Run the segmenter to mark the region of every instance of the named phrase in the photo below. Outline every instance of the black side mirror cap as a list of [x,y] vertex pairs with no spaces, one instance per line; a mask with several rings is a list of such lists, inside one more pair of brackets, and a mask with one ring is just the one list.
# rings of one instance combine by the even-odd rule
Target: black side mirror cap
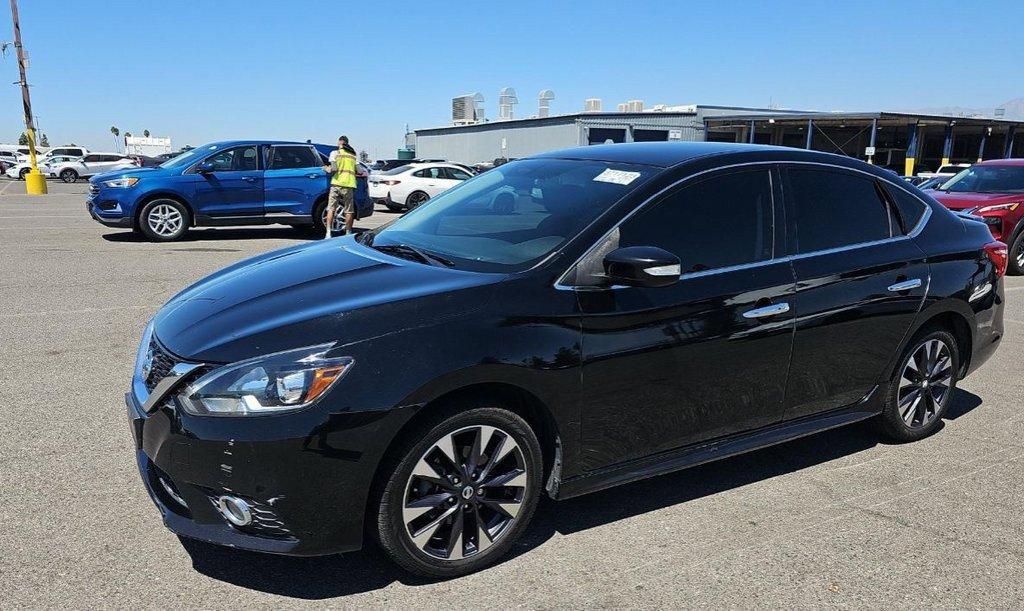
[[677,256],[661,248],[649,246],[620,247],[604,256],[603,264],[606,278],[611,284],[640,287],[657,288],[671,285],[678,281],[681,274],[681,262]]

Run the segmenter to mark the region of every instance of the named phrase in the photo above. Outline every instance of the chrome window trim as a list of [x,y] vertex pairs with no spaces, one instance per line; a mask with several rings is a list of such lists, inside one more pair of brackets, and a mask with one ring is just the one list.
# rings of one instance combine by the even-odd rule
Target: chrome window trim
[[[568,275],[621,225],[650,203],[676,187],[706,174],[719,171],[752,166],[773,165],[809,165],[838,170],[845,170],[865,175],[872,179],[896,186],[917,199],[925,206],[925,211],[913,229],[905,234],[869,242],[865,242],[764,260],[738,265],[682,274],[680,280],[729,272],[811,257],[847,251],[915,238],[922,232],[932,214],[932,206],[920,197],[892,180],[878,176],[863,170],[822,162],[782,160],[766,160],[726,165],[701,171],[675,181],[644,200],[621,219],[603,235],[561,274],[553,286],[557,290],[600,290],[630,288],[622,285],[614,285],[609,287],[572,285],[566,283]],[[774,205],[773,207],[773,253],[774,249]]]

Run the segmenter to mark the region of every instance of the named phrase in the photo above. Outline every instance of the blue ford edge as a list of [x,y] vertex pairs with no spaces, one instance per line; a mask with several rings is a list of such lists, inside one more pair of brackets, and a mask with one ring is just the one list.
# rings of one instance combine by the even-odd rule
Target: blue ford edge
[[[236,140],[208,144],[186,151],[154,168],[142,168],[106,173],[92,177],[86,205],[91,216],[103,225],[132,229],[155,241],[172,241],[182,238],[191,227],[282,224],[324,232],[329,177],[322,169],[333,146],[295,142]],[[368,197],[365,177],[359,177],[356,195],[358,217],[362,218],[372,214],[372,204]]]

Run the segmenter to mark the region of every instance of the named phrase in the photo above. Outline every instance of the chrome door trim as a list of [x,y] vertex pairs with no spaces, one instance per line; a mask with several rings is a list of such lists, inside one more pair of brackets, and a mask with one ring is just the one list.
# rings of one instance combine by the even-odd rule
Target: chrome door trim
[[894,292],[899,292],[911,290],[922,286],[922,280],[918,277],[913,279],[909,279],[889,286],[887,291]]
[[[846,251],[915,238],[921,233],[932,215],[932,208],[930,204],[895,181],[858,169],[821,162],[782,160],[766,160],[726,165],[708,169],[683,177],[658,191],[644,200],[623,217],[596,241],[561,274],[553,286],[556,290],[602,290],[628,288],[624,286],[599,287],[579,286],[567,284],[570,272],[623,224],[651,202],[673,189],[689,181],[709,173],[736,168],[767,165],[808,165],[855,172],[897,187],[918,200],[924,205],[925,211],[912,230],[906,234],[879,240],[848,245],[733,266],[682,274],[680,280],[791,260]],[[774,218],[774,184],[773,186],[773,222]]]

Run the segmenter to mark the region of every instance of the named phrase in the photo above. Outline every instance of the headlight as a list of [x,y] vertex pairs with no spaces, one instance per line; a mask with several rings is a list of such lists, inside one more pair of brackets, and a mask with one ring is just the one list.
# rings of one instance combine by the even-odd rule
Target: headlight
[[139,177],[124,177],[122,178],[105,181],[102,184],[107,187],[116,188],[126,188],[134,186],[139,181]]
[[220,367],[202,376],[178,394],[178,400],[186,412],[196,415],[245,416],[287,412],[304,408],[318,399],[353,365],[353,359],[349,357],[326,357],[333,343],[276,353]]
[[1020,204],[1020,202],[1009,203],[987,206],[982,206],[973,211],[974,214],[978,214],[987,212],[1002,211],[1002,210],[1015,211]]

